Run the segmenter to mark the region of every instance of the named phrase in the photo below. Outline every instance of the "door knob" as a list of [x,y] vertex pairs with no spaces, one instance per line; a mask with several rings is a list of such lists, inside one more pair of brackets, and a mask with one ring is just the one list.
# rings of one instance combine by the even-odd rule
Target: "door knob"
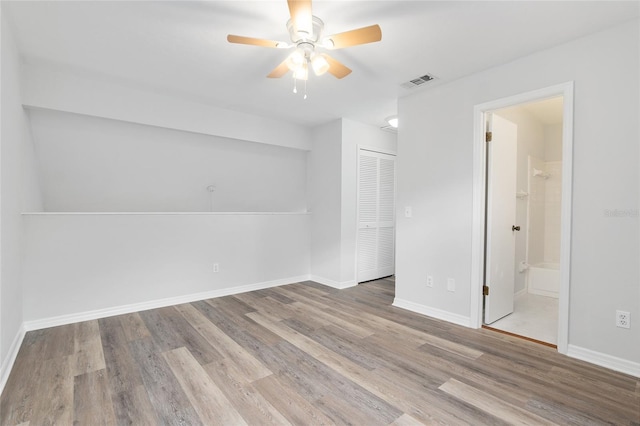
[[512,227],[512,231],[520,231],[521,227],[520,229],[520,226],[513,225]]

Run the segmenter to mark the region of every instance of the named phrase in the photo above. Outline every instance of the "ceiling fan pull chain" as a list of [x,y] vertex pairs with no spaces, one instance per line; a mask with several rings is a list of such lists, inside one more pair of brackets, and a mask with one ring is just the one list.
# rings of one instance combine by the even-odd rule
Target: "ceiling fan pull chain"
[[307,98],[307,80],[304,80],[304,95],[303,99],[306,100]]
[[294,75],[294,84],[293,93],[296,94],[297,92],[297,80]]

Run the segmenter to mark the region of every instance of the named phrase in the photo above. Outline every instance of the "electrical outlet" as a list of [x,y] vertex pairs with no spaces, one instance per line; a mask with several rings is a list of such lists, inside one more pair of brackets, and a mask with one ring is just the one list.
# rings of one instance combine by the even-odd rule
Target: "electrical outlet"
[[434,283],[433,278],[432,276],[427,276],[427,281],[426,283],[427,287],[433,287]]
[[218,263],[214,263],[213,266],[213,272],[215,273],[219,272],[219,265]]
[[616,313],[616,325],[617,327],[626,328],[630,328],[630,313],[628,312],[617,310]]
[[447,290],[451,292],[455,292],[455,280],[452,278],[448,278],[447,281]]
[[404,213],[406,218],[411,218],[412,216],[412,207],[410,206],[405,206],[405,213]]

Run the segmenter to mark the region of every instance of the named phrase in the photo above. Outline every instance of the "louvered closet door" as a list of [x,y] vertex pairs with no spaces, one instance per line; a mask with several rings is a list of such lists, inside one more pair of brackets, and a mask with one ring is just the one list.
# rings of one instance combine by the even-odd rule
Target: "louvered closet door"
[[358,225],[357,258],[358,282],[376,279],[394,274],[395,262],[395,156],[360,149],[358,160]]

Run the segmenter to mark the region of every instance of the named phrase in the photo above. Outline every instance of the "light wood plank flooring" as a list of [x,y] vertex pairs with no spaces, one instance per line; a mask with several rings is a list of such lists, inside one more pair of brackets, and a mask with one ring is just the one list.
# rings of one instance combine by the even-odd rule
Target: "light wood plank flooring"
[[562,356],[553,349],[486,330],[471,330],[391,307],[394,291],[392,280],[378,280],[340,291],[309,282],[47,329],[27,333],[12,372],[0,400],[0,424],[58,425],[174,425],[352,424],[359,425],[470,424],[474,425],[529,424],[599,424],[640,425],[640,380]]

